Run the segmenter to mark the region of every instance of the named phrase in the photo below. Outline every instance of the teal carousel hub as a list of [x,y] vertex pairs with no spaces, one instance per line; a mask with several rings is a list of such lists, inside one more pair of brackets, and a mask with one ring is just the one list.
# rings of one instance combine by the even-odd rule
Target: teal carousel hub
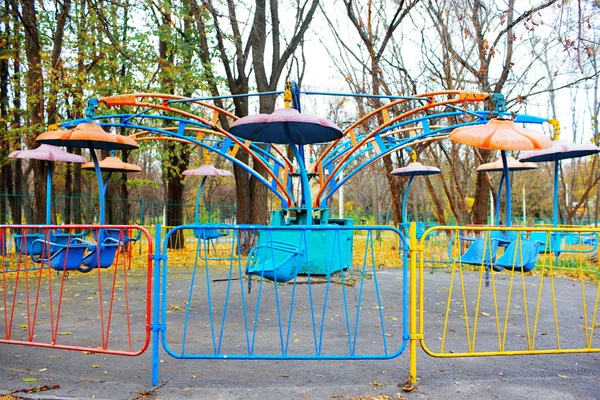
[[[269,248],[293,248],[297,254],[302,254],[298,258],[297,274],[328,275],[352,267],[353,241],[354,229],[341,229],[341,227],[349,227],[354,225],[354,221],[350,219],[338,218],[329,218],[330,209],[313,209],[312,224],[307,226],[308,211],[304,208],[288,208],[273,211],[270,226],[275,227],[289,227],[290,229],[276,229],[259,232],[258,246],[265,246]],[[274,264],[285,261],[289,256],[289,251],[272,251],[270,257],[274,259]]]

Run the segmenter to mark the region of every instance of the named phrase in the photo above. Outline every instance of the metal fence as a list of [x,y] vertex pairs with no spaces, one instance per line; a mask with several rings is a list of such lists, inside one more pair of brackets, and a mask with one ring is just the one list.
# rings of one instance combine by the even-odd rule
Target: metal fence
[[[195,217],[195,203],[175,204],[142,199],[106,198],[106,204],[108,224],[129,224],[148,225],[165,224],[166,215],[175,208],[180,208],[182,216],[181,224],[187,224],[194,223]],[[54,213],[52,220],[59,223],[95,223],[99,213],[98,197],[53,196]],[[33,195],[16,195],[0,194],[0,223],[11,224],[34,223],[38,217]],[[204,223],[210,222],[215,223],[234,223],[236,215],[236,206],[209,205],[200,207],[200,221]],[[17,207],[21,211],[22,221],[13,221],[12,208]]]

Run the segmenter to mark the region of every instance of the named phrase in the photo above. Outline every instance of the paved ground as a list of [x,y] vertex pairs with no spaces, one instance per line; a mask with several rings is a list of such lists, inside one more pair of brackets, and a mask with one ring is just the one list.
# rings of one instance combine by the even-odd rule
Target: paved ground
[[[415,392],[403,393],[400,387],[407,375],[407,356],[391,361],[356,361],[352,362],[312,361],[180,361],[164,357],[161,366],[162,385],[151,395],[155,398],[166,399],[195,398],[240,399],[322,399],[385,395],[395,398],[398,393],[412,399],[438,398],[577,399],[596,399],[600,397],[599,355],[534,356],[502,358],[465,358],[449,360],[436,359],[419,354],[419,384]],[[113,356],[81,355],[55,351],[3,346],[0,356],[0,388],[12,390],[45,385],[61,385],[60,389],[43,392],[44,397],[123,399],[136,398],[150,390],[150,358],[146,355],[136,359],[126,359]],[[22,377],[38,377],[36,383],[22,383]],[[48,371],[37,372],[45,367]],[[101,365],[98,369],[91,365]]]
[[[393,398],[426,399],[432,398],[583,399],[600,399],[600,354],[584,354],[442,359],[429,357],[419,348],[418,357],[419,384],[414,392],[401,391],[408,373],[408,350],[399,358],[383,361],[292,361],[176,360],[161,350],[160,385],[155,391],[151,386],[151,364],[150,349],[140,357],[132,358],[0,344],[0,395],[14,390],[57,385],[61,387],[28,396],[34,398],[79,398],[124,399],[149,397],[161,399],[202,398],[230,399],[314,399],[363,397],[385,395]],[[450,274],[437,272],[426,276],[426,311],[435,317],[447,299]],[[573,316],[573,323],[560,322],[580,331],[581,305],[576,296],[560,297],[562,314]],[[439,345],[440,322],[432,318],[426,325],[426,339],[429,346]],[[401,278],[399,271],[381,271],[378,276],[383,289],[390,285],[397,285]],[[556,282],[556,290],[582,292],[575,282],[564,279]],[[480,322],[481,342],[495,324],[482,318]],[[563,347],[579,343],[574,336],[565,331]],[[465,278],[469,287],[477,287],[478,275],[468,274]],[[452,337],[448,338],[448,348],[454,345],[460,348],[461,339],[456,332],[456,343],[451,343]],[[510,308],[511,318],[522,318],[518,308]],[[508,285],[508,279],[499,279],[496,283],[500,294],[503,285]],[[595,296],[597,286],[587,285],[589,296]],[[542,322],[538,334],[551,337]],[[177,283],[169,287],[170,293],[179,293]],[[519,329],[514,328],[512,339],[521,338]],[[524,281],[533,293],[536,282]],[[182,284],[181,296],[187,297],[187,285]],[[36,378],[36,382],[24,382],[22,378]],[[170,297],[168,304],[177,303],[177,299]],[[460,301],[452,307],[462,308]],[[91,331],[98,325],[88,324]]]

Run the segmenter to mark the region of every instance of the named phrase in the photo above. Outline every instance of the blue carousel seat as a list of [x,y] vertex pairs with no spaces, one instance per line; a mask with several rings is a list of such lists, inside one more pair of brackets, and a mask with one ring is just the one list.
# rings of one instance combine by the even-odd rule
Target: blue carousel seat
[[36,245],[33,250],[37,251],[40,250],[40,253],[35,254],[31,253],[32,249],[32,243],[37,240],[44,240],[44,234],[34,233],[28,233],[24,234],[13,234],[15,241],[15,250],[16,254],[29,255],[41,255],[41,247]]
[[[65,244],[55,243],[39,239],[31,242],[30,252],[32,260],[36,263],[43,263],[58,271],[64,271],[77,270],[80,266],[84,257],[84,254],[88,247],[86,244],[69,243]],[[45,257],[37,257],[42,255]]]
[[[50,238],[50,242],[54,244],[66,245],[70,242],[76,242],[75,238],[76,239],[83,239],[87,234],[86,230],[79,233],[66,232],[62,232],[58,231],[59,232],[52,232]],[[53,253],[56,251],[60,250],[60,246],[58,247],[55,246],[51,248],[51,252]]]
[[220,237],[226,236],[229,234],[226,232],[222,232],[220,231],[216,228],[195,228],[197,229],[193,229],[194,235],[196,238],[204,240],[210,240],[217,239]]
[[81,264],[77,269],[79,272],[89,272],[96,268],[108,268],[112,266],[117,251],[120,245],[119,241],[111,237],[107,237],[99,244],[100,245],[82,241],[83,243],[89,251],[83,258]]
[[494,265],[494,270],[504,269],[527,272],[531,271],[535,266],[539,253],[539,248],[542,242],[533,240],[523,240],[513,241],[506,249],[503,255],[497,259]]
[[471,244],[461,256],[455,259],[452,256],[452,248],[455,238],[453,235],[448,245],[448,254],[450,259],[454,262],[472,265],[481,265],[488,266],[492,265],[495,260],[499,242],[497,238],[493,237],[489,238],[486,243],[486,238],[477,238],[459,237],[460,241],[471,242]]
[[197,239],[202,240],[208,243],[208,252],[210,252],[210,246],[212,243],[213,250],[216,254],[217,250],[213,241],[221,237],[228,236],[228,232],[222,231],[216,228],[212,227],[210,228],[194,228],[193,231],[194,235]]
[[295,277],[302,266],[303,258],[303,251],[297,246],[289,243],[278,241],[269,241],[264,244],[255,247],[249,252],[246,270],[246,274],[260,276],[275,282],[287,282]]
[[107,238],[111,238],[122,242],[121,245],[126,244],[132,242],[136,242],[140,239],[141,235],[141,230],[137,230],[138,234],[134,237],[132,237],[125,235],[124,229],[116,228],[103,228],[93,232],[94,237],[97,241],[98,232],[101,231],[101,241]]
[[[529,234],[529,240],[534,241],[540,242],[539,251],[541,253],[546,254],[554,252],[558,258],[564,247],[563,243],[566,237],[563,233],[557,232],[552,232],[536,231]],[[550,241],[548,241],[548,236],[550,236]]]

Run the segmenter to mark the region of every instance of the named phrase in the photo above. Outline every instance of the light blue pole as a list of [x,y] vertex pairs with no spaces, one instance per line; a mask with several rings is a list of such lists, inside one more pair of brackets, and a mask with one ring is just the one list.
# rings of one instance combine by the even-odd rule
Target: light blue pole
[[[304,206],[307,210],[307,225],[312,225],[312,202],[309,183],[304,162],[304,145],[296,145],[292,143],[291,145],[295,157],[298,161],[300,171],[302,194],[300,207]],[[300,101],[300,91],[295,81],[291,81],[292,104],[300,114],[302,111]],[[285,123],[286,134],[291,138],[288,125]]]
[[203,187],[208,176],[204,176],[203,178],[197,194],[195,206],[195,223],[197,224],[201,223],[199,221],[199,206],[203,189]]
[[499,185],[496,201],[496,213],[495,217],[496,221],[496,226],[500,226],[500,221],[501,209],[500,211],[501,203],[501,199],[502,187],[504,180],[504,171],[503,171]]
[[405,189],[403,197],[402,210],[402,221],[403,223],[407,223],[407,205],[408,195],[410,188],[415,176],[413,173],[410,177],[409,181]]
[[[309,183],[305,165],[303,160],[300,155],[300,153],[295,145],[291,145],[295,157],[298,161],[300,172],[302,192],[301,202],[303,202],[307,210],[307,225],[312,225],[312,203]],[[302,207],[302,203],[300,206]]]
[[99,224],[102,225],[105,223],[105,202],[103,194],[103,181],[101,172],[99,164],[92,142],[88,140],[88,146],[90,150],[92,161],[93,161],[98,183],[99,195],[99,205],[100,211],[99,220]]
[[47,164],[48,164],[47,177],[47,190],[46,213],[46,225],[50,225],[51,223],[51,212],[52,190],[52,162],[48,161]]
[[559,213],[559,205],[558,194],[559,190],[558,185],[559,175],[560,159],[559,161],[555,155],[554,166],[554,171],[553,204],[553,225],[555,228],[558,227]]
[[511,228],[512,224],[512,220],[511,222],[512,214],[511,196],[510,179],[506,155],[506,151],[502,149],[501,154],[503,164],[504,174],[506,182],[506,200],[507,198],[506,207],[506,226]]
[[161,252],[162,248],[161,233],[162,228],[160,224],[156,225],[155,240],[156,248],[153,256],[154,262],[154,280],[152,320],[152,384],[155,388],[159,382],[159,362],[160,364],[159,353],[160,325],[160,287]]

